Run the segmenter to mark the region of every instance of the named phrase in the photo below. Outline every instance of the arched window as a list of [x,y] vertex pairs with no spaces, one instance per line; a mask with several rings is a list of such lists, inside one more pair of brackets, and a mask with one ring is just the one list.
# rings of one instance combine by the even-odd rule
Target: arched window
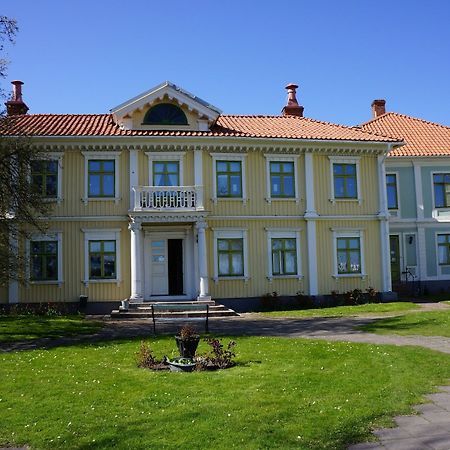
[[168,103],[161,103],[149,109],[145,115],[143,122],[143,124],[148,125],[189,125],[185,114],[182,109],[175,105]]

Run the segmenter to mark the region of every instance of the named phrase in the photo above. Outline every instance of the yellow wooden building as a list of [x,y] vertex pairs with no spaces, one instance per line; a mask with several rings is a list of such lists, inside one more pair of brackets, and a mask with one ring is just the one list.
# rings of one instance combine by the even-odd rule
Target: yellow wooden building
[[[34,235],[20,247],[29,257],[29,282],[22,286],[12,280],[8,289],[0,290],[0,302],[78,301],[79,295],[88,295],[90,303],[119,301],[129,297],[131,301],[203,299],[244,302],[270,292],[290,296],[300,292],[313,296],[329,295],[333,291],[372,287],[384,293],[391,290],[384,159],[391,148],[399,144],[398,140],[357,129],[305,118],[296,98],[296,85],[288,85],[288,101],[279,116],[224,115],[215,107],[173,84],[166,82],[113,108],[109,114],[78,115],[27,114],[25,109],[9,108],[14,117],[14,126],[10,133],[31,135],[33,144],[45,152],[46,158],[31,168],[31,175],[53,206],[46,235]],[[23,103],[17,83],[12,106]]]

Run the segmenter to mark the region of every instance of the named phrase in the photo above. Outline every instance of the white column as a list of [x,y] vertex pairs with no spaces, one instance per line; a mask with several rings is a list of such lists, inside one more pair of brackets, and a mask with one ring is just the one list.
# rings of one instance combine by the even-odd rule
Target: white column
[[132,210],[135,205],[134,193],[132,188],[139,186],[138,175],[138,150],[132,149],[130,147],[129,153],[130,175],[130,202],[129,209]]
[[313,154],[309,152],[305,152],[305,190],[306,206],[305,217],[307,228],[307,240],[308,262],[309,288],[309,295],[318,295],[318,284],[317,261],[317,249],[316,226],[316,219],[318,216],[315,206],[314,177]]
[[415,192],[416,194],[417,215],[417,219],[419,220],[424,218],[424,207],[423,196],[422,183],[421,166],[415,161],[413,161],[414,171]]
[[141,222],[135,218],[129,225],[129,229],[131,233],[131,292],[130,301],[139,301],[143,299],[142,290],[142,272],[141,255],[142,253]]
[[201,149],[194,149],[194,183],[196,188],[197,196],[197,203],[196,205],[197,209],[202,210],[204,209],[204,204],[203,181],[203,153]]
[[196,226],[197,230],[198,248],[198,254],[199,276],[200,277],[199,284],[199,293],[198,300],[211,300],[211,296],[209,294],[208,271],[207,258],[206,235],[205,231],[207,227],[206,222],[197,222]]
[[418,258],[419,266],[419,272],[420,280],[425,281],[427,278],[427,265],[426,242],[425,229],[422,225],[417,227],[418,236],[417,240],[418,248],[419,260]]
[[[19,284],[16,279],[10,278],[9,282],[8,291],[8,300],[10,304],[14,304],[19,302]],[[18,240],[15,231],[11,231],[9,239],[11,252],[11,257],[17,260],[18,256]]]
[[377,159],[379,192],[379,212],[378,217],[380,221],[380,228],[381,256],[381,269],[382,281],[381,288],[383,292],[388,292],[392,291],[391,271],[390,262],[390,251],[389,228],[389,213],[387,207],[386,177],[385,164],[385,155],[378,155]]

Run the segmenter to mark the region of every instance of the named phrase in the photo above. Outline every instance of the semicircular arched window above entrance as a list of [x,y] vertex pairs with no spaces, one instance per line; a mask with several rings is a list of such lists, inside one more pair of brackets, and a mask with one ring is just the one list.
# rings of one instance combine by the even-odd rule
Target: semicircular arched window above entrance
[[189,125],[185,114],[182,109],[175,105],[168,103],[161,103],[149,109],[145,115],[143,122],[144,125]]

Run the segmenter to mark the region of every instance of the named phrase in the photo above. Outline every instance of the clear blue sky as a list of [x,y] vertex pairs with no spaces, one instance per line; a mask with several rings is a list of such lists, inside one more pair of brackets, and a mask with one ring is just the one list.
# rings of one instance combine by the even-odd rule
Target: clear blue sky
[[289,82],[300,84],[298,98],[308,117],[351,125],[370,119],[370,102],[377,97],[387,99],[387,109],[450,125],[450,1],[446,0],[250,0],[228,1],[186,0],[159,1],[143,0],[16,0],[2,3],[0,14],[16,18],[20,28],[16,45],[7,49],[10,62],[8,80],[0,83],[9,90],[9,81],[16,78],[25,81],[24,98],[33,113],[102,113],[165,80],[170,80],[230,114],[278,114],[286,100],[285,85]]

